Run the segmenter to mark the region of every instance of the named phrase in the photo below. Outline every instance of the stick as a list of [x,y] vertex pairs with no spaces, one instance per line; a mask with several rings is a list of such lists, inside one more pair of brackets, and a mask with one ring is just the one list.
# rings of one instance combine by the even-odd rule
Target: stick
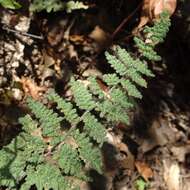
[[131,20],[131,18],[137,11],[141,6],[142,4],[141,2],[134,11],[124,19],[121,23],[116,29],[113,33],[112,36],[112,40],[114,38],[123,27],[128,21],[130,18]]
[[10,32],[25,36],[32,38],[38,39],[41,40],[45,39],[42,37],[44,36],[40,36],[32,34],[26,32],[18,31],[19,30],[12,29],[7,26],[3,26],[2,29],[8,31],[6,32]]

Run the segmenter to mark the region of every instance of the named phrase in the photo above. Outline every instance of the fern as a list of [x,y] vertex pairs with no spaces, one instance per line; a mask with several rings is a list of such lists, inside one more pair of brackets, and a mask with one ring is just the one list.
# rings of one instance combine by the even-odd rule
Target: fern
[[[129,125],[128,111],[133,107],[134,98],[142,99],[142,95],[139,89],[143,87],[147,87],[147,83],[144,77],[153,77],[154,75],[148,67],[146,60],[160,60],[160,56],[154,50],[155,46],[160,42],[162,42],[168,30],[170,24],[168,15],[165,12],[153,27],[145,27],[144,32],[144,38],[134,38],[140,56],[136,58],[124,49],[119,46],[114,46],[111,51],[105,53],[106,58],[111,67],[114,69],[113,73],[105,74],[99,78],[92,76],[86,79],[85,83],[79,80],[72,78],[69,84],[72,92],[72,97],[68,100],[61,97],[53,90],[47,93],[47,97],[49,101],[56,103],[56,109],[49,108],[43,104],[30,98],[28,100],[28,105],[34,115],[33,116],[27,115],[18,121],[23,125],[22,132],[7,145],[0,150],[0,185],[8,187],[10,189],[16,189],[27,190],[34,186],[39,190],[45,189],[62,190],[69,190],[76,189],[81,180],[90,181],[88,174],[89,169],[93,169],[102,174],[102,167],[101,148],[105,140],[107,128],[121,122]],[[47,4],[54,2],[48,0]],[[48,11],[52,10],[54,8],[49,8]]]
[[95,104],[94,100],[92,99],[92,95],[81,82],[77,81],[76,81],[72,78],[70,83],[71,85],[71,89],[74,95],[75,101],[78,107],[84,110],[92,110],[94,108]]
[[60,0],[33,0],[31,5],[30,6],[30,10],[34,12],[39,12],[45,10],[48,12],[54,12],[62,10],[64,10],[68,13],[72,12],[73,10],[82,9],[88,9],[88,6],[81,2],[77,1],[76,2],[74,1],[63,2]]
[[86,5],[84,5],[84,3],[78,1],[74,2],[76,1],[71,1],[71,0],[67,2],[66,5],[66,11],[69,13],[73,11],[73,10],[82,9],[88,9],[88,6]]
[[102,145],[105,139],[106,133],[106,132],[103,125],[99,122],[98,121],[95,116],[88,112],[86,113],[82,116],[85,126],[84,124],[84,129],[89,136],[91,137],[100,144],[100,146]]
[[4,8],[13,9],[17,9],[21,8],[21,6],[17,1],[13,0],[0,0],[0,6],[1,4]]
[[21,186],[21,190],[29,190],[31,186],[35,185],[38,190],[48,189],[61,190],[66,190],[73,189],[72,187],[68,182],[62,175],[58,168],[55,166],[48,164],[40,164],[42,165],[38,165],[35,169],[31,167],[28,167],[27,169],[27,173],[26,182]]
[[150,27],[146,26],[144,30],[143,31],[146,37],[146,40],[143,41],[142,39],[135,37],[134,40],[136,42],[136,46],[137,46],[140,52],[143,56],[149,60],[157,61],[161,60],[161,58],[154,49],[155,45],[164,41],[164,37],[165,38],[171,24],[170,25],[170,20],[169,15],[167,11],[165,11],[160,15],[160,19],[159,19],[155,22],[154,26]]
[[40,121],[42,123],[43,135],[48,136],[56,136],[58,133],[60,129],[60,122],[64,119],[60,117],[59,117],[57,113],[53,113],[55,112],[52,110],[47,109],[44,105],[39,102],[35,101],[34,100],[29,98],[28,100],[28,104],[32,111],[35,115]]
[[82,163],[79,157],[78,158],[78,153],[76,149],[72,148],[72,146],[67,144],[65,144],[61,146],[61,149],[59,155],[58,161],[59,167],[63,169],[66,174],[68,174],[81,178],[85,176],[86,175],[82,174]]
[[80,156],[84,161],[84,162],[89,164],[91,168],[93,168],[99,172],[100,173],[102,173],[102,169],[101,154],[99,149],[97,148],[93,148],[93,144],[90,141],[89,137],[87,137],[85,133],[80,134],[78,130],[75,130],[73,133],[74,138],[76,141],[79,147],[79,150]]
[[73,108],[73,105],[69,102],[67,102],[64,100],[53,91],[51,91],[47,96],[49,100],[51,100],[57,103],[57,108],[61,110],[61,112],[65,114],[65,119],[71,123],[71,124],[75,126],[80,120],[80,119],[75,108]]

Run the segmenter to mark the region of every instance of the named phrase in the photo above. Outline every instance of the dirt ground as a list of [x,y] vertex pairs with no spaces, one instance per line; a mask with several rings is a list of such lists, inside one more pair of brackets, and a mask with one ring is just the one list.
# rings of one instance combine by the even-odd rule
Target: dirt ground
[[[113,44],[119,44],[129,49],[132,43],[131,32],[138,23],[140,16],[140,8],[129,18],[127,23],[115,34],[116,29],[139,5],[142,1],[110,1],[106,0],[102,1],[96,0],[95,3],[89,0],[94,5],[90,9],[83,11],[76,11],[70,14],[64,12],[50,13],[43,12],[36,14],[30,14],[27,9],[27,5],[20,10],[13,11],[0,8],[0,123],[0,146],[6,145],[15,136],[19,133],[21,129],[17,119],[29,111],[26,105],[26,97],[29,95],[38,100],[47,103],[43,96],[49,88],[53,88],[62,95],[66,89],[72,72],[77,76],[87,77],[93,73],[106,73],[110,69],[105,62],[104,52]],[[105,143],[103,150],[105,165],[104,177],[92,172],[93,182],[89,184],[89,189],[96,190],[140,190],[139,183],[143,186],[142,190],[190,190],[190,64],[190,1],[178,1],[177,9],[171,18],[172,25],[165,41],[157,49],[162,58],[161,62],[156,63],[152,62],[150,66],[157,77],[148,80],[148,88],[142,90],[143,99],[137,102],[135,109],[131,114],[131,126],[117,126],[109,133],[116,142],[119,138],[121,147],[115,147]]]

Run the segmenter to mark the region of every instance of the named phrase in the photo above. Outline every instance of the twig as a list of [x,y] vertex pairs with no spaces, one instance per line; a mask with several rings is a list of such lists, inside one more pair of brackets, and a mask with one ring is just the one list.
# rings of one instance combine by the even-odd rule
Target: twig
[[40,36],[28,33],[27,32],[23,32],[18,30],[12,29],[7,26],[3,26],[2,29],[8,31],[6,32],[10,32],[25,36],[37,39],[42,40],[44,39],[43,36]]
[[115,30],[112,35],[112,38],[113,40],[118,33],[124,26],[129,20],[129,18],[130,20],[132,16],[133,18],[133,15],[137,12],[140,7],[141,7],[142,3],[140,3],[133,12],[124,19],[121,23]]

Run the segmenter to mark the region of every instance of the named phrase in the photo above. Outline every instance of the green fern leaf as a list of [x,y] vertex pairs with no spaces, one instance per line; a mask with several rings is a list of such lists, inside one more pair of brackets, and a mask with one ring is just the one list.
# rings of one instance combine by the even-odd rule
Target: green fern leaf
[[98,84],[96,80],[96,78],[91,76],[91,77],[88,78],[88,80],[90,83],[89,87],[91,92],[95,95],[98,95],[99,99],[105,98],[103,97],[105,96],[103,92],[103,91]]
[[91,137],[101,145],[102,145],[105,140],[106,132],[105,128],[102,125],[95,117],[95,116],[88,112],[86,113],[84,113],[82,117],[84,122],[85,123],[84,128],[88,135]]
[[73,133],[73,136],[77,143],[79,147],[79,152],[81,157],[84,161],[85,163],[90,165],[90,167],[96,170],[100,173],[102,173],[102,164],[101,153],[99,149],[95,147],[93,147],[93,145],[90,141],[88,137],[83,133],[82,134],[77,130],[76,129]]
[[17,186],[20,180],[24,178],[25,174],[26,173],[24,171],[27,160],[27,158],[23,153],[17,154],[15,149],[15,152],[11,152],[8,147],[5,147],[4,149],[0,151],[0,186],[6,186],[12,188]]
[[153,46],[144,42],[144,41],[139,38],[135,37],[134,40],[136,44],[136,45],[138,48],[141,54],[148,59],[154,61],[160,61],[161,59],[162,58],[158,55],[157,54],[155,50],[154,52]]
[[147,87],[147,83],[140,74],[141,73],[139,73],[135,70],[137,69],[131,68],[127,70],[127,76],[131,78],[132,81],[138,84],[138,85],[146,88]]
[[119,84],[120,80],[118,76],[114,73],[115,74],[107,74],[103,75],[103,79],[106,83],[108,86],[115,86]]
[[127,124],[129,124],[129,119],[128,115],[125,108],[124,110],[120,105],[116,104],[114,104],[108,100],[106,100],[103,102],[98,104],[97,110],[100,111],[100,117],[105,117],[108,122],[115,122],[119,123],[120,122]]
[[84,2],[75,1],[77,2],[73,1],[68,1],[66,4],[66,10],[69,14],[70,13],[74,10],[83,9],[88,9],[88,6],[83,3]]
[[123,63],[124,64],[125,64],[127,68],[131,68],[132,67],[136,69],[136,71],[137,71],[147,76],[152,77],[154,76],[152,72],[152,71],[149,70],[147,64],[143,62],[139,59],[135,59],[124,49],[118,46],[116,46],[115,51],[118,57],[118,59],[120,59]]
[[60,151],[58,161],[59,167],[63,170],[65,174],[72,175],[78,177],[82,179],[88,179],[82,171],[82,164],[77,151],[76,149],[72,148],[73,147],[67,144],[63,144],[65,145],[62,145]]
[[110,54],[111,53],[105,52],[105,55],[108,62],[111,66],[111,67],[115,69],[116,72],[122,76],[124,76],[126,73],[126,68],[124,64],[115,56]]
[[55,91],[50,91],[52,92],[49,92],[47,96],[49,100],[51,100],[57,103],[57,108],[61,110],[64,114],[65,115],[65,119],[71,123],[73,125],[77,125],[77,124],[80,120],[80,119],[77,113],[75,108],[73,108],[73,105],[69,102],[67,102],[57,94],[56,95]]
[[27,101],[28,105],[37,118],[38,118],[42,125],[41,125],[43,129],[43,135],[46,136],[57,136],[58,133],[60,129],[60,123],[63,119],[63,118],[58,116],[58,114],[53,112],[53,110],[48,109],[46,106],[41,103],[34,100],[30,98]]
[[165,11],[160,15],[160,19],[158,19],[155,23],[153,27],[146,26],[143,31],[147,36],[147,38],[151,40],[150,43],[154,45],[154,46],[159,43],[162,43],[163,42],[165,37],[169,30],[169,28],[171,24],[169,14],[167,11]]
[[70,190],[72,189],[69,183],[64,178],[60,172],[59,169],[52,165],[48,164],[37,165],[36,169],[32,168],[29,168],[27,171],[27,176],[25,180],[26,182],[21,186],[21,190],[29,190],[31,186],[35,185],[37,189],[37,190],[41,190],[45,189],[50,190],[50,189],[57,190]]
[[5,8],[12,9],[17,9],[21,8],[21,6],[17,1],[13,0],[0,0],[0,4]]
[[129,96],[132,96],[136,98],[140,98],[141,99],[142,98],[142,94],[140,92],[136,87],[135,85],[130,82],[130,80],[127,80],[123,79],[122,78],[121,83],[123,87],[123,88],[127,90]]
[[73,78],[71,81],[71,89],[74,95],[75,101],[78,107],[85,110],[91,110],[95,107],[95,103],[92,98],[92,95],[82,83],[78,81],[75,81]]
[[25,132],[30,133],[36,130],[37,130],[38,122],[32,119],[30,115],[26,114],[28,115],[23,116],[25,117],[19,118],[19,123],[22,124],[23,128],[24,131],[25,129]]
[[113,88],[110,92],[111,97],[111,101],[112,101],[117,105],[122,107],[126,109],[129,108],[133,107],[133,104],[131,103],[130,102],[126,95],[123,91],[118,88]]
[[20,135],[11,141],[11,143],[3,148],[0,152],[0,185],[10,187],[16,187],[19,183],[26,175],[25,169],[26,165],[30,163],[35,164],[42,162],[42,155],[45,148],[45,146],[43,142],[40,138],[36,137],[33,137],[28,134],[24,133],[20,133]]
[[30,5],[30,11],[35,12],[39,12],[45,10],[48,12],[54,11],[52,12],[54,12],[64,9],[65,5],[65,3],[64,3],[59,0],[33,0],[31,4]]

